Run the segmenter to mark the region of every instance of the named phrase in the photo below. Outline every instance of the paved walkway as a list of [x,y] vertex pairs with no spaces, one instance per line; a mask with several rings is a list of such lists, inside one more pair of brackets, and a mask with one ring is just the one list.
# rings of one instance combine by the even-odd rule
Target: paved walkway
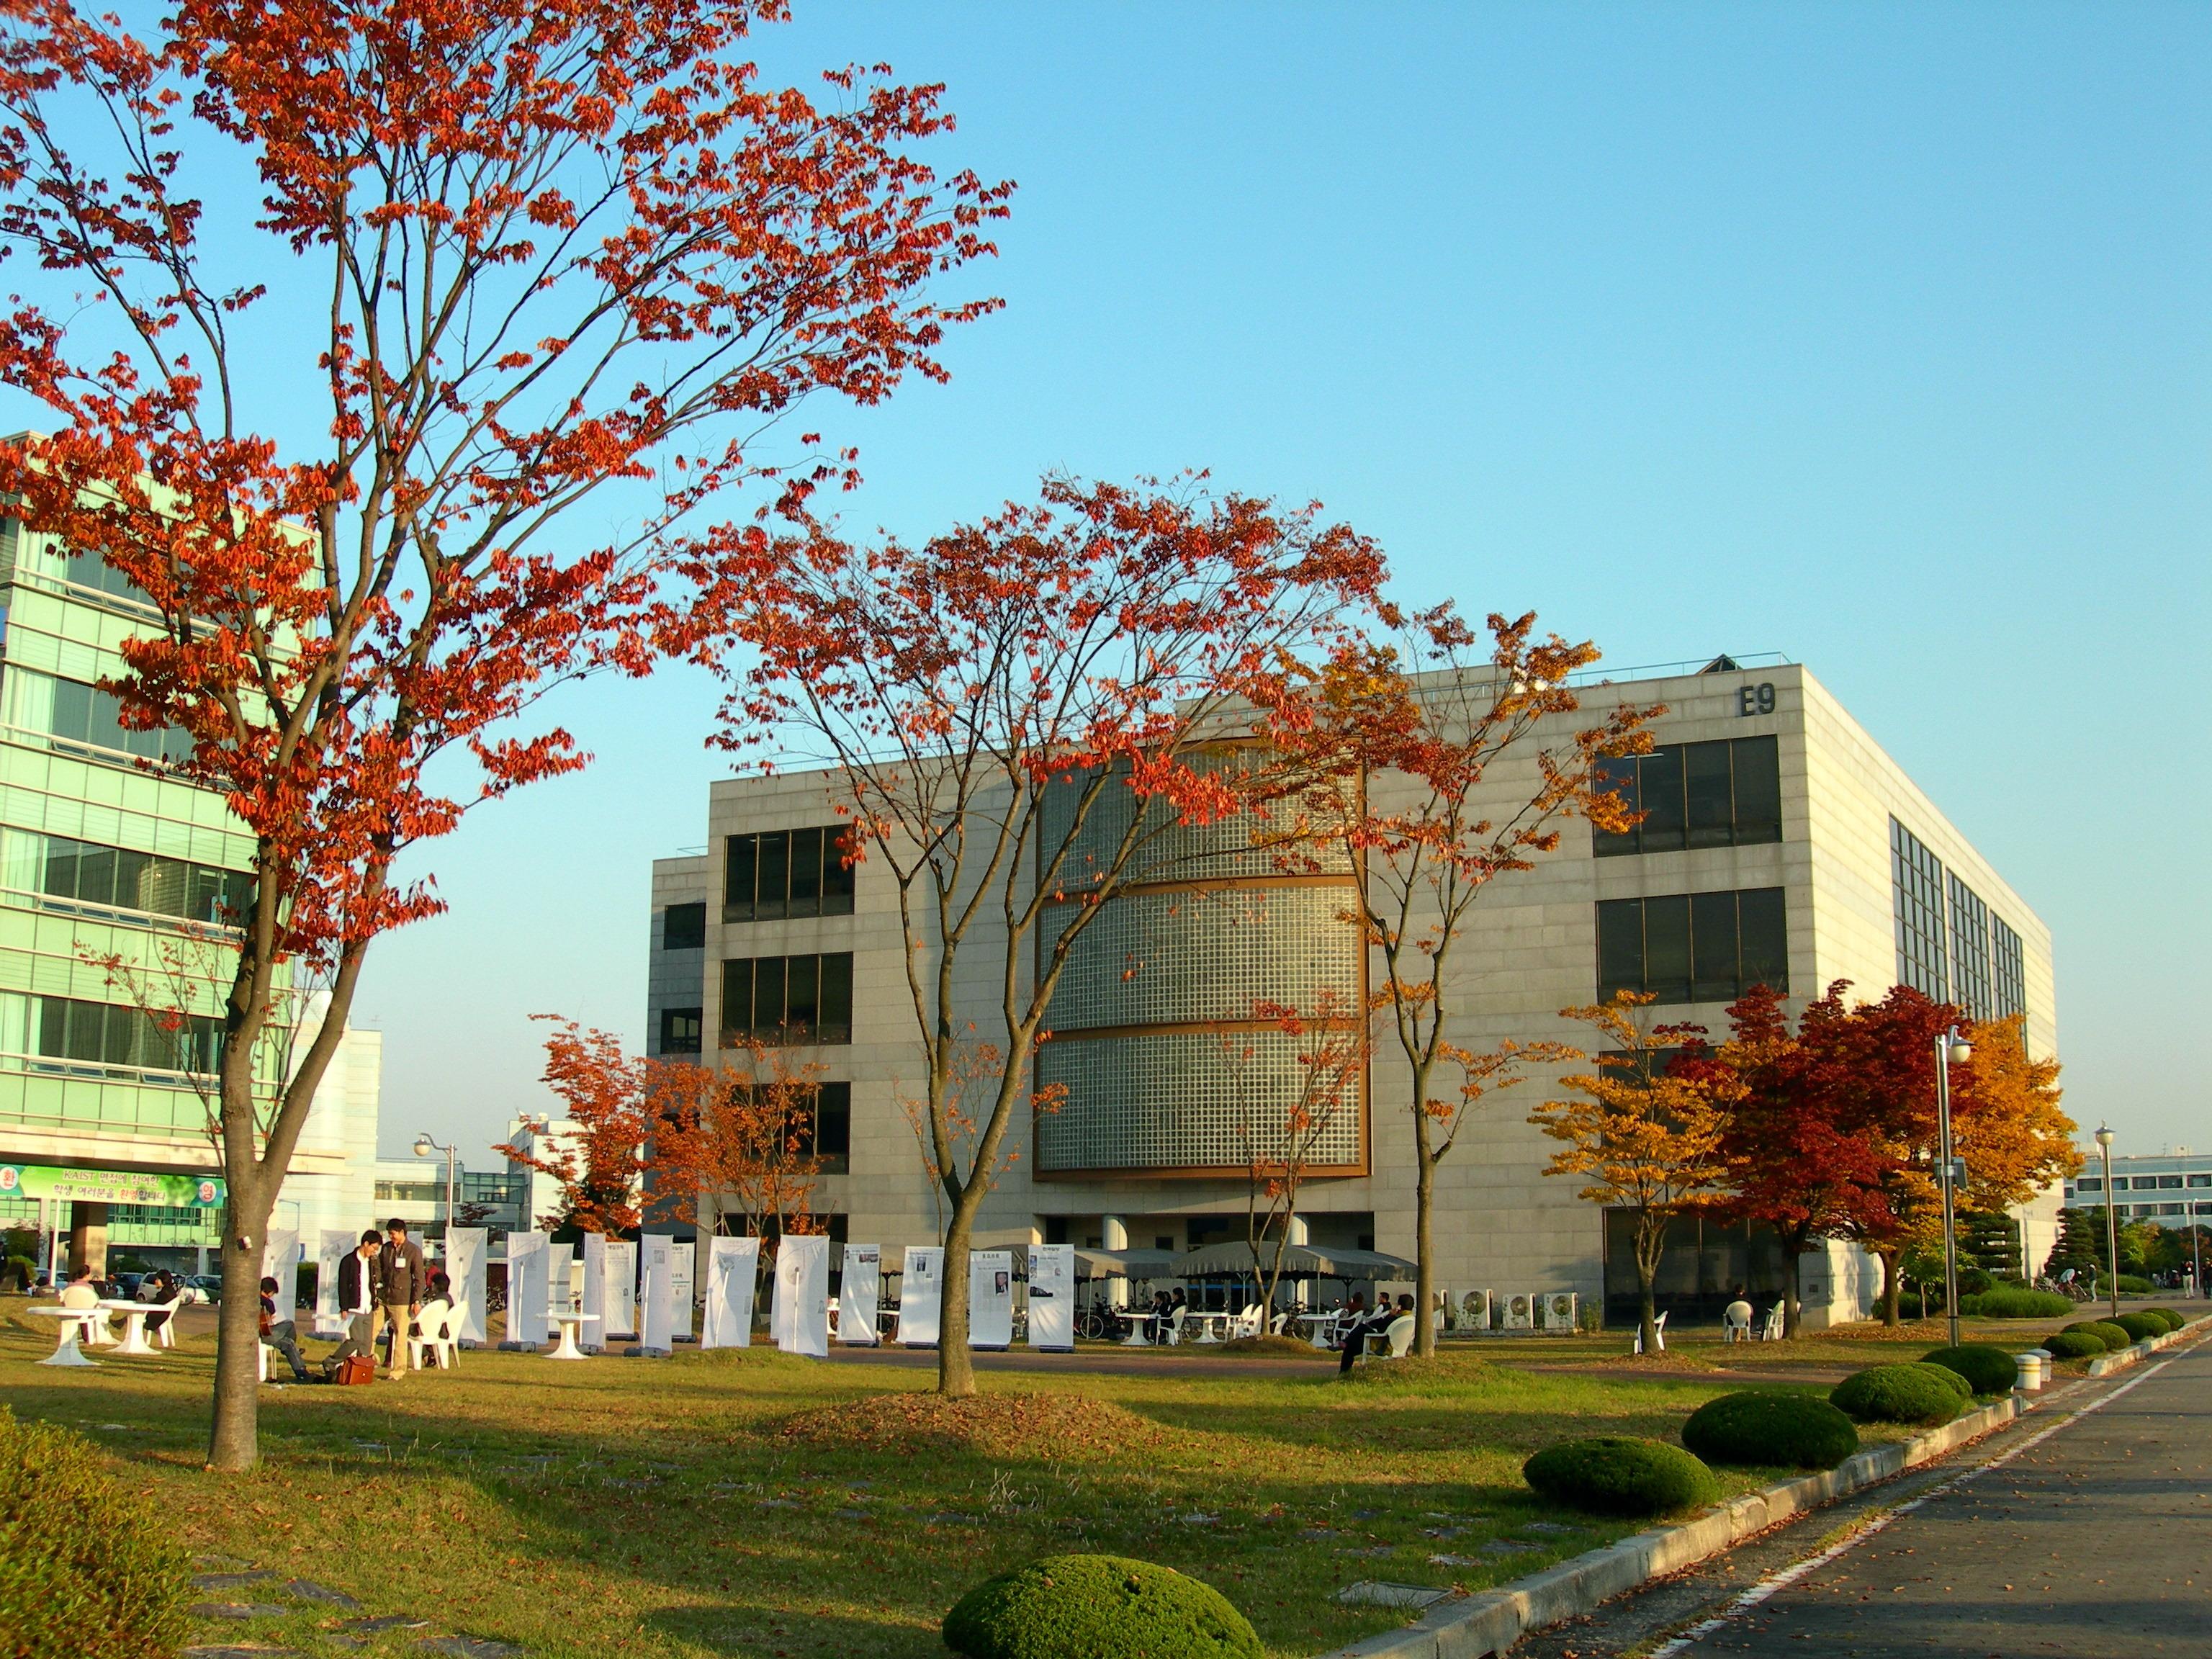
[[[1875,1491],[1700,1568],[1522,1643],[1515,1658],[1597,1659],[1637,1650],[1656,1658],[1789,1655],[1790,1659],[1890,1659],[1890,1655],[1967,1659],[2055,1653],[2078,1659],[2212,1655],[2212,1343],[2200,1343],[2071,1392],[1968,1456]],[[1870,1525],[1808,1570],[1802,1561],[1852,1513]],[[1798,1575],[1747,1608],[1739,1598],[1795,1565]]]

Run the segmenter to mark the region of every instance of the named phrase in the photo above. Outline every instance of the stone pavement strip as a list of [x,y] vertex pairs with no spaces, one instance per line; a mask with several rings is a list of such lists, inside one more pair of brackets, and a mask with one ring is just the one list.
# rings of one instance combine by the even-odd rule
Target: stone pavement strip
[[1602,1659],[1633,1653],[1659,1659],[1787,1655],[1792,1659],[1965,1659],[2054,1654],[2076,1659],[2212,1656],[2212,1344],[2199,1343],[2102,1382],[2084,1385],[1987,1444],[1991,1458],[1963,1468],[1938,1467],[1865,1493],[1844,1513],[1821,1511],[1771,1542],[1731,1553],[1761,1560],[1709,1563],[1516,1644],[1514,1659]]

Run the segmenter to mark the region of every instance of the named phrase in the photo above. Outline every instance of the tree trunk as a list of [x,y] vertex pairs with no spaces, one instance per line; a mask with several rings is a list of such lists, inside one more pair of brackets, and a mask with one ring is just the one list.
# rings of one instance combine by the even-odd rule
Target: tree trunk
[[941,1303],[938,1393],[945,1397],[965,1398],[976,1393],[972,1356],[969,1344],[969,1253],[974,1218],[983,1188],[973,1184],[955,1200],[945,1237]]
[[[254,1192],[260,1182],[250,1182],[244,1191],[235,1182],[228,1185],[221,1248],[222,1298],[218,1310],[218,1340],[208,1468],[220,1472],[249,1471],[258,1464],[258,1350],[259,1282],[265,1243],[264,1224],[274,1206],[272,1194]],[[279,1318],[284,1316],[280,1285]]]
[[1425,1145],[1418,1147],[1416,1256],[1414,1354],[1427,1358],[1434,1355],[1437,1341],[1433,1299],[1432,1200],[1436,1159]]
[[1648,1214],[1639,1216],[1634,1252],[1638,1275],[1640,1352],[1645,1358],[1654,1358],[1661,1352],[1656,1304],[1656,1270],[1662,1258],[1665,1242],[1665,1218],[1660,1218],[1656,1228]]
[[1799,1264],[1810,1241],[1801,1233],[1794,1232],[1784,1237],[1785,1267],[1784,1291],[1784,1339],[1795,1340],[1801,1330],[1801,1307],[1799,1285]]
[[1876,1254],[1883,1267],[1884,1279],[1881,1302],[1882,1323],[1887,1328],[1896,1328],[1900,1322],[1900,1297],[1901,1252],[1894,1248],[1877,1250]]

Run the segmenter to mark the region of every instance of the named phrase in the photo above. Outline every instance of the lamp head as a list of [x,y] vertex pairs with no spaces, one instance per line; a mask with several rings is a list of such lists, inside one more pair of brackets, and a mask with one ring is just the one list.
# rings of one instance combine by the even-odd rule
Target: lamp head
[[434,1146],[431,1139],[426,1133],[419,1135],[414,1144],[413,1149],[415,1155],[420,1158],[428,1158],[434,1155]]
[[1972,1054],[1972,1046],[1963,1039],[1953,1038],[1948,1046],[1948,1059],[1952,1064],[1964,1064],[1971,1060]]
[[2114,1136],[2109,1127],[2100,1125],[2094,1133],[2094,1139],[2100,1147],[2108,1151],[2113,1143]]

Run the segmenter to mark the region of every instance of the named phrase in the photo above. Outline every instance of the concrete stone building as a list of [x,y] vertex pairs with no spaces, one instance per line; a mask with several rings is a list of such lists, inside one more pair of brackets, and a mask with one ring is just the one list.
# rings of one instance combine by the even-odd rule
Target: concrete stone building
[[[2056,1012],[2049,933],[2027,905],[1804,667],[1724,659],[1587,685],[1579,724],[1617,701],[1663,704],[1653,754],[1626,764],[1646,821],[1620,837],[1570,823],[1561,848],[1487,890],[1457,951],[1458,1038],[1470,1045],[1579,1035],[1559,1013],[1626,987],[1655,994],[1654,1018],[1727,1029],[1723,1007],[1757,981],[1785,990],[1793,1012],[1838,978],[1870,999],[1904,981],[1987,1018],[2021,1011],[2033,1051],[2056,1050]],[[1256,1000],[1301,1005],[1326,988],[1358,994],[1371,971],[1341,912],[1343,870],[1284,875],[1242,825],[1188,834],[1200,876],[1131,890],[1091,927],[1056,995],[1039,1076],[1067,1085],[1065,1105],[1022,1129],[1020,1152],[987,1204],[988,1238],[1172,1250],[1244,1237],[1248,1185],[1236,1136],[1239,1102],[1285,1085],[1296,1058],[1250,1021]],[[734,1031],[798,1031],[825,1070],[822,1194],[836,1237],[897,1246],[931,1241],[938,1210],[901,1097],[913,1091],[917,1064],[895,895],[878,866],[842,867],[823,774],[796,772],[720,781],[707,801],[707,854],[655,861],[647,1001],[651,1049],[711,1058]],[[1486,1101],[1440,1173],[1439,1282],[1455,1295],[1569,1291],[1623,1313],[1634,1293],[1620,1224],[1576,1196],[1580,1182],[1541,1174],[1553,1144],[1525,1120],[1547,1088],[1542,1078]],[[1414,1166],[1403,1061],[1386,1040],[1374,1058],[1360,1109],[1316,1157],[1301,1204],[1302,1231],[1316,1244],[1413,1253]],[[1769,1238],[1737,1228],[1685,1224],[1662,1270],[1662,1300],[1688,1313],[1719,1304],[1739,1281],[1771,1296],[1789,1269]],[[1879,1271],[1858,1252],[1835,1246],[1796,1265],[1811,1323],[1859,1316],[1876,1295]],[[1504,805],[1525,799],[1536,769],[1534,746],[1494,767],[1484,787]],[[2031,1260],[2048,1253],[2057,1191],[2019,1215]],[[985,944],[969,988],[981,1021],[992,1007]],[[1243,1029],[1249,1053],[1232,1063],[1222,1034]],[[1368,781],[1379,804],[1396,785],[1386,775]]]

